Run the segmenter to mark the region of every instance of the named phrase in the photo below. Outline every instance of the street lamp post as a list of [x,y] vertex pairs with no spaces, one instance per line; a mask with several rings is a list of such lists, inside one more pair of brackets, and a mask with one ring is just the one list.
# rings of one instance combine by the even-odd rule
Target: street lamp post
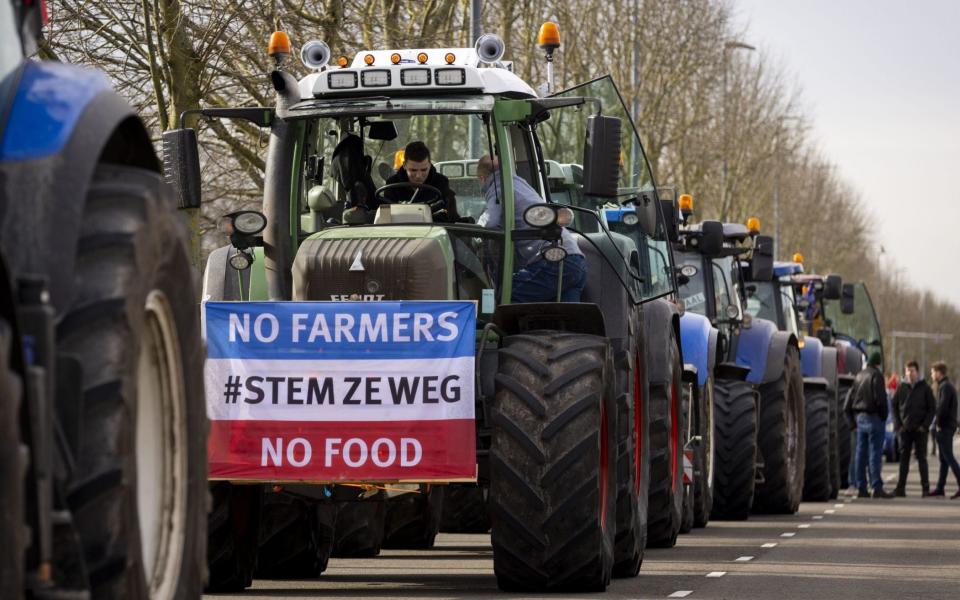
[[728,110],[728,103],[727,99],[728,87],[728,51],[738,50],[756,51],[755,47],[740,41],[730,40],[724,43],[723,52],[723,82],[722,86],[723,120],[724,129],[723,133],[724,147],[722,167],[721,215],[721,220],[726,220],[728,208],[727,191],[728,163],[729,145]]

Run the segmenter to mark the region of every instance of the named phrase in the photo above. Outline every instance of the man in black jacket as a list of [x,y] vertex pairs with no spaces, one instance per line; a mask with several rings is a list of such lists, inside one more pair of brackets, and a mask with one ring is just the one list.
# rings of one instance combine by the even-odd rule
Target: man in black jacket
[[953,439],[958,427],[958,403],[956,390],[948,378],[946,364],[942,362],[937,362],[932,365],[931,375],[938,384],[938,399],[936,409],[936,431],[935,436],[937,443],[940,462],[940,469],[937,487],[929,496],[943,496],[948,474],[948,470],[953,472],[958,484],[958,490],[950,499],[960,498],[960,468],[953,452]]
[[867,368],[858,373],[844,409],[855,421],[857,436],[856,452],[854,457],[856,482],[854,482],[858,489],[858,497],[869,497],[865,476],[868,460],[872,488],[874,498],[892,498],[893,494],[884,491],[881,471],[885,421],[888,413],[884,378],[880,367],[882,360],[880,353],[875,351],[870,355]]
[[[403,152],[403,162],[400,168],[386,180],[386,185],[408,183],[413,185],[395,187],[384,192],[384,198],[392,203],[407,202],[427,203],[431,206],[434,221],[454,223],[460,220],[457,210],[455,194],[450,187],[448,178],[438,172],[432,163],[429,149],[421,140],[408,143]],[[440,193],[440,197],[428,189],[417,189],[421,185],[426,185],[437,189]]]
[[909,470],[911,451],[915,453],[919,469],[923,496],[929,495],[929,479],[926,452],[928,432],[935,413],[936,402],[931,389],[920,375],[918,363],[912,360],[906,363],[904,380],[895,392],[892,402],[894,425],[900,444],[900,463],[898,483],[894,492],[896,496],[905,496],[905,486]]

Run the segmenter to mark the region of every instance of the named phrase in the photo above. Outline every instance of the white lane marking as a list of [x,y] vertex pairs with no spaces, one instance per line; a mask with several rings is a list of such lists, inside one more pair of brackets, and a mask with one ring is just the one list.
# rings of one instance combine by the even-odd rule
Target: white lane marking
[[885,478],[886,483],[887,482],[892,482],[897,476],[896,474],[892,474]]
[[685,598],[694,592],[691,590],[680,590],[674,592],[667,597],[669,598]]
[[780,537],[787,537],[785,538],[793,537],[796,535],[795,532],[784,532],[786,533],[782,533]]
[[751,556],[741,556],[734,560],[736,561],[733,562],[747,562],[751,561],[755,557]]
[[706,577],[711,578],[717,578],[722,577],[728,572],[724,571],[716,571],[706,574]]
[[775,543],[765,543],[761,545],[761,548],[773,548],[777,546],[779,544]]
[[824,514],[835,514],[836,511],[832,509],[826,509],[825,511],[824,509]]
[[811,524],[799,524],[798,527],[800,529],[806,529],[811,527]]
[[838,503],[833,505],[835,506],[833,507],[838,508],[842,508],[846,505],[842,503]]
[[815,515],[811,517],[814,520],[822,520],[824,516],[820,515]]

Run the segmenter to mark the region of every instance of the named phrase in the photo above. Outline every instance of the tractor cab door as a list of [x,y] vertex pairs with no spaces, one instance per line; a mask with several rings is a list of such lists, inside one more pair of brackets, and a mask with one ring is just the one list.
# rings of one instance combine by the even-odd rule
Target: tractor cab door
[[[615,230],[633,241],[632,255],[625,256],[636,277],[632,278],[636,293],[641,303],[676,292],[673,264],[665,221],[661,212],[654,179],[640,140],[626,106],[610,75],[558,92],[554,97],[581,97],[587,100],[583,104],[550,110],[547,118],[535,125],[535,137],[543,157],[541,168],[542,187],[548,192],[552,201],[600,211],[605,206],[624,206],[638,217],[621,220]],[[588,118],[598,114],[619,119],[621,127],[617,193],[615,197],[600,197],[585,195],[583,185],[584,161]],[[601,234],[601,220],[577,213],[574,227],[586,235]]]
[[882,331],[876,311],[865,283],[861,282],[843,285],[853,292],[853,311],[849,312],[842,310],[842,300],[824,301],[824,308],[827,319],[831,321],[836,337],[849,341],[855,345],[867,355],[874,351],[879,351],[883,357]]

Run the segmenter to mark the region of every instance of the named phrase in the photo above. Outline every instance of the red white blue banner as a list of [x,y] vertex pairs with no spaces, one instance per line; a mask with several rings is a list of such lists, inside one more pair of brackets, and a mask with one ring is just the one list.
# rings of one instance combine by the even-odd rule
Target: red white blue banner
[[207,354],[205,377],[207,409],[211,424],[208,451],[211,479],[330,482],[367,481],[440,481],[472,479],[476,476],[474,405],[476,304],[467,302],[207,302],[204,307]]

